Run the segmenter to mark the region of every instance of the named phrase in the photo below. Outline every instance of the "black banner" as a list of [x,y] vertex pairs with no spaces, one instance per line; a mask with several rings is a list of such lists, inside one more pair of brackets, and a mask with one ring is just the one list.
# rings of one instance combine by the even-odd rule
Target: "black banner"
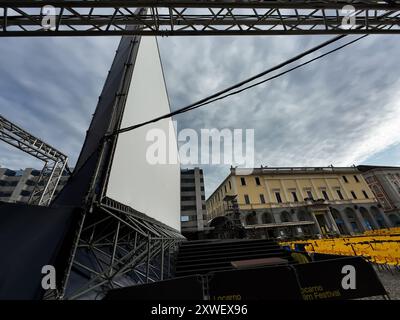
[[293,267],[297,274],[301,287],[302,295],[304,300],[337,300],[354,299],[358,298],[382,295],[386,295],[386,291],[378,278],[376,273],[372,266],[361,257],[346,257],[333,260],[321,261],[305,264],[294,265]]
[[209,285],[210,299],[220,301],[225,300],[301,300],[301,292],[293,269],[287,266],[280,266],[278,267],[268,267],[240,270],[216,272],[209,276]]
[[41,282],[44,276],[42,268],[46,265],[53,266],[56,271],[56,282],[59,284],[63,277],[63,272],[72,247],[71,226],[78,220],[78,211],[73,208],[66,207],[60,208],[54,208],[7,203],[0,203],[0,210],[0,300],[5,299],[30,300],[41,299],[44,292]]

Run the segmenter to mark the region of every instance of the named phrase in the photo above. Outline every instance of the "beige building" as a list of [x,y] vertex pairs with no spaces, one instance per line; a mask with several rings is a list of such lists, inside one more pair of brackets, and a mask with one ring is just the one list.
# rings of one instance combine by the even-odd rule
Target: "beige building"
[[290,168],[270,167],[254,168],[251,174],[233,168],[228,176],[206,201],[207,211],[209,222],[220,216],[231,216],[235,213],[239,213],[241,222],[248,230],[261,236],[278,237],[291,237],[321,234],[352,234],[361,233],[367,230],[391,226],[392,224],[381,208],[361,173],[354,167],[294,167]]
[[400,167],[386,166],[379,166],[361,165],[357,167],[362,173],[365,179],[381,206],[393,225],[400,226]]

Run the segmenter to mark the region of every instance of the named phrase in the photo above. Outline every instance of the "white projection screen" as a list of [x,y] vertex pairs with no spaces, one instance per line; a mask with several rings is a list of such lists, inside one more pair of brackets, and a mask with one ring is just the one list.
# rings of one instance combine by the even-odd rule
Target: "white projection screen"
[[[175,229],[180,231],[180,166],[178,161],[170,163],[167,155],[166,163],[153,164],[148,162],[146,155],[150,146],[154,145],[155,141],[145,141],[149,130],[165,132],[167,144],[166,150],[173,150],[177,152],[176,134],[171,119],[165,119],[158,122],[127,132],[120,134],[118,140],[107,187],[107,196],[131,207]],[[157,42],[155,37],[142,37],[137,55],[122,121],[121,128],[140,123],[170,112],[170,107],[159,54]]]

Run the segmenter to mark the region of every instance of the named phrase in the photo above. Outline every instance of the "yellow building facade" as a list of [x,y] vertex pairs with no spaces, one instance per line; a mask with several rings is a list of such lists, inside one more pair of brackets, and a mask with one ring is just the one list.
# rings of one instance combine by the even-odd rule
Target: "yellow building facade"
[[233,168],[228,176],[212,194],[206,202],[208,220],[221,216],[228,216],[235,212],[239,213],[243,225],[248,229],[265,229],[257,232],[276,237],[279,236],[286,237],[301,236],[305,234],[354,234],[369,230],[390,226],[390,222],[384,214],[368,185],[359,171],[354,167],[331,167],[275,168],[266,167],[253,169],[251,174],[240,169]]

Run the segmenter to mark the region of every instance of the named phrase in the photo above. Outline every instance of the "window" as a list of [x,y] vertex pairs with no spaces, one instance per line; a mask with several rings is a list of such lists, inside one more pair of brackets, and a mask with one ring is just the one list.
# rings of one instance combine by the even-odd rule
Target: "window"
[[239,179],[241,179],[241,185],[244,186],[246,185],[245,177],[244,179],[243,177]]
[[368,199],[369,199],[369,197],[366,191],[364,189],[362,192],[365,198]]
[[246,204],[250,204],[250,200],[248,195],[244,195],[245,202]]
[[260,194],[260,199],[261,203],[265,204],[265,198],[263,194]]
[[192,187],[181,187],[181,191],[195,191],[195,187],[194,186]]
[[196,205],[187,205],[185,206],[181,206],[181,210],[183,211],[192,210],[196,210]]
[[224,187],[225,193],[227,193],[227,188],[225,184]]
[[325,200],[329,200],[329,198],[327,192],[324,190],[322,190],[322,194]]
[[15,176],[16,174],[16,172],[12,170],[6,169],[6,172],[5,170],[4,175],[9,176]]
[[261,185],[259,177],[255,177],[256,185],[260,186]]
[[31,173],[32,176],[39,176],[41,172],[38,170],[32,170]]
[[294,191],[291,192],[293,199],[294,202],[298,202],[298,198],[296,192]]
[[343,180],[347,183],[348,183],[347,177],[346,176],[342,176]]
[[181,222],[185,222],[189,221],[189,216],[181,216]]
[[35,181],[31,180],[27,180],[26,183],[26,185],[30,186],[34,186],[36,184]]
[[229,189],[231,190],[232,189],[231,182],[232,181],[227,182],[229,183]]
[[279,192],[275,192],[276,199],[278,203],[282,203],[282,201],[281,196]]
[[338,195],[341,200],[345,199],[344,198],[340,190],[338,190],[340,189],[336,190]]
[[196,196],[181,196],[181,201],[194,201],[196,200]]
[[31,193],[30,192],[26,190],[22,190],[20,194],[20,195],[25,197],[30,196]]
[[355,175],[354,174],[354,178],[356,182],[359,182],[359,180],[357,176]]
[[354,191],[351,191],[352,197],[355,199],[357,199],[357,197]]
[[313,196],[311,191],[309,190],[307,190],[307,194],[309,199],[313,199]]

